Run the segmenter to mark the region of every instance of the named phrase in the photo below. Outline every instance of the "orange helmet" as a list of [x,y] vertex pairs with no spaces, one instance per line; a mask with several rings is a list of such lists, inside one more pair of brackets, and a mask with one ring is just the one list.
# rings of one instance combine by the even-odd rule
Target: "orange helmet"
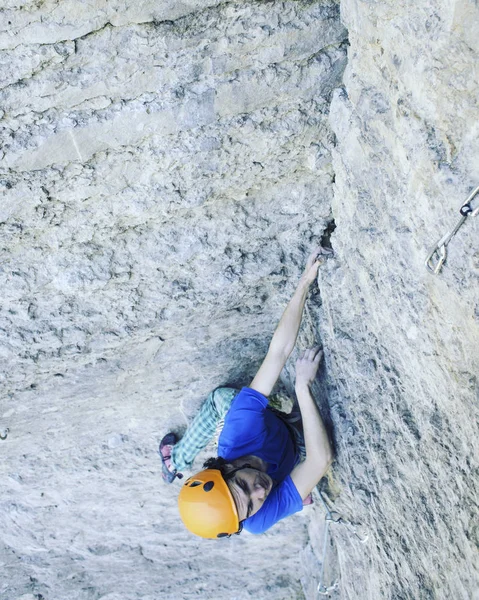
[[240,530],[237,508],[232,495],[220,471],[216,469],[206,469],[187,479],[180,492],[178,501],[180,516],[185,526],[193,533],[204,538],[215,538],[228,536]]

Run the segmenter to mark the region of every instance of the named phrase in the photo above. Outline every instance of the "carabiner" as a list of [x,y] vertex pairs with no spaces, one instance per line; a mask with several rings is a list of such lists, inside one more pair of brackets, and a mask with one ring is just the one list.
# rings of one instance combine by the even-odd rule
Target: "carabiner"
[[[429,271],[435,274],[439,273],[447,257],[447,246],[452,238],[457,232],[467,218],[468,214],[462,215],[452,230],[444,235],[435,245],[431,250],[426,259],[425,264]],[[437,257],[437,264],[433,263]]]
[[[438,274],[446,259],[447,255],[446,247],[443,243],[440,247],[437,243],[430,252],[425,260],[425,264],[428,270],[434,274]],[[437,257],[437,263],[434,262]]]

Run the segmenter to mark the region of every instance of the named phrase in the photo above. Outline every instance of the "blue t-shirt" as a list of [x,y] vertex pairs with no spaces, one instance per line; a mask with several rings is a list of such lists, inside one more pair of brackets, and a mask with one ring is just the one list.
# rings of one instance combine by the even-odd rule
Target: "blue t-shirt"
[[224,427],[218,441],[218,455],[229,461],[250,454],[259,457],[268,463],[267,473],[273,480],[273,488],[259,511],[244,521],[244,528],[252,533],[263,533],[278,521],[302,509],[302,499],[293,482],[290,475],[299,458],[296,452],[292,438],[284,422],[267,408],[268,399],[260,393],[245,386],[236,396],[225,418]]

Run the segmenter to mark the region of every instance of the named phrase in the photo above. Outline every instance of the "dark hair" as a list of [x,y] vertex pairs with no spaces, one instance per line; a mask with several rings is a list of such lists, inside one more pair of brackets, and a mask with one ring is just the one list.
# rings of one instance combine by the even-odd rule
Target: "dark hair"
[[225,480],[227,475],[231,471],[232,467],[231,463],[228,463],[224,458],[220,457],[211,457],[204,462],[203,467],[206,469],[215,469],[220,471]]
[[233,478],[236,473],[244,468],[251,468],[251,465],[247,463],[242,465],[238,467],[234,467],[230,462],[221,457],[213,457],[208,459],[204,462],[203,467],[207,469],[218,469],[226,482]]

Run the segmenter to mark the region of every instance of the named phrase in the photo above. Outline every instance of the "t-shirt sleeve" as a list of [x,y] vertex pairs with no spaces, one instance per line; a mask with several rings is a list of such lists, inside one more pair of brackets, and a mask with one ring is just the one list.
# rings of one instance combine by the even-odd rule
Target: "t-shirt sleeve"
[[254,440],[263,439],[265,433],[264,412],[268,404],[268,399],[260,393],[250,388],[244,387],[235,398],[225,418],[225,422],[224,427],[219,439],[218,448],[220,455],[228,457],[233,453],[240,457],[242,454],[251,453],[249,449]]
[[239,411],[244,410],[262,412],[264,411],[268,404],[268,398],[259,392],[251,388],[243,387],[233,401],[232,406],[235,410]]
[[261,509],[255,514],[244,522],[244,529],[254,534],[260,534],[267,530],[280,520],[302,510],[302,499],[289,474],[281,484],[272,490]]

